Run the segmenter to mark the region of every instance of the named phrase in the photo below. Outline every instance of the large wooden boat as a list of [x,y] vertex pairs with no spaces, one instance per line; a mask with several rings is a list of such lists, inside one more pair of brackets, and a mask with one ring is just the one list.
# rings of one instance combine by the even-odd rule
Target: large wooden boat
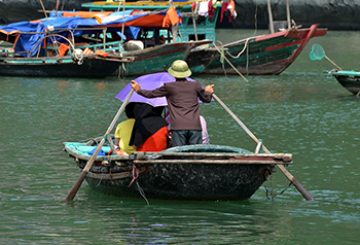
[[[273,33],[258,36],[254,36],[228,43],[222,44],[217,43],[216,32],[215,30],[217,19],[221,17],[222,2],[218,1],[213,5],[215,9],[214,13],[211,18],[208,16],[201,16],[191,10],[191,4],[198,1],[174,1],[173,4],[181,13],[182,19],[182,23],[178,28],[177,42],[207,39],[213,42],[212,46],[192,50],[186,60],[190,64],[200,60],[208,65],[204,72],[210,74],[224,74],[235,75],[240,72],[247,75],[276,75],[281,73],[294,62],[311,38],[322,36],[327,33],[327,29],[313,25],[309,28],[301,28],[297,26],[293,26],[286,29],[279,30]],[[115,11],[119,9],[155,9],[160,10],[169,8],[169,3],[162,1],[158,2],[150,1],[146,1],[122,3],[111,1],[101,1],[83,4],[82,6],[91,10],[102,10]]]
[[[84,12],[55,12],[56,16],[35,21],[14,23],[6,26],[0,26],[0,40],[8,41],[13,46],[0,53],[0,75],[13,76],[36,76],[93,77],[101,77],[113,75],[129,76],[140,75],[151,72],[164,71],[173,61],[178,59],[185,60],[193,48],[209,43],[209,41],[182,42],[176,43],[171,42],[160,44],[154,37],[149,35],[149,25],[152,30],[152,34],[158,37],[163,25],[163,21],[166,11],[130,13],[132,11],[118,12],[103,12],[99,13],[82,11]],[[125,33],[134,25],[136,30],[141,28],[140,41],[127,40],[128,37],[119,31],[121,30]],[[196,71],[203,71],[205,67],[204,63],[194,62],[192,68]],[[67,47],[66,55],[62,54],[61,47]],[[142,44],[137,46],[136,42]]]
[[[256,154],[241,148],[217,145],[194,145],[170,148],[161,152],[138,152],[128,156],[123,156],[112,154],[109,146],[103,146],[92,167],[86,177],[87,183],[93,188],[107,193],[121,195],[128,194],[139,195],[139,190],[147,197],[179,198],[186,199],[249,199],[273,171],[275,164],[290,164],[292,160],[292,154]],[[65,142],[65,151],[73,158],[81,170],[90,158],[96,146],[96,140],[87,143],[71,142]]]
[[342,70],[333,70],[335,71],[331,71],[330,74],[335,77],[340,84],[346,89],[353,94],[357,96],[360,96],[360,72],[356,71]]
[[206,53],[214,52],[215,57],[213,61],[207,68],[205,73],[214,74],[231,74],[236,75],[237,71],[227,62],[221,62],[222,58],[220,53],[224,53],[224,57],[228,59],[237,70],[246,75],[278,75],[294,62],[311,38],[326,35],[326,29],[318,28],[317,25],[313,25],[309,28],[294,28],[287,30],[280,31],[275,33],[252,37],[211,48],[193,52],[195,52]]

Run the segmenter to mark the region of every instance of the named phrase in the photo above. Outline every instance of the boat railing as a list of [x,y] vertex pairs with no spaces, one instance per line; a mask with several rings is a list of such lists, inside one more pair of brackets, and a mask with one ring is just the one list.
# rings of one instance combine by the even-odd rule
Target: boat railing
[[112,41],[114,42],[110,42],[95,44],[89,44],[75,45],[75,48],[85,49],[88,48],[95,52],[97,50],[101,50],[107,52],[116,53],[120,53],[124,51],[124,49],[122,43],[124,42],[120,41]]

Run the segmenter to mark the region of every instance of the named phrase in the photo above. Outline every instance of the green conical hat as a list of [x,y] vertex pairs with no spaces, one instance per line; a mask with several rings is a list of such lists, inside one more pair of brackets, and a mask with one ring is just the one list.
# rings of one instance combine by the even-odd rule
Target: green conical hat
[[192,73],[188,66],[186,62],[182,60],[177,60],[173,62],[171,66],[168,70],[168,73],[175,77],[176,78],[185,78],[191,76]]

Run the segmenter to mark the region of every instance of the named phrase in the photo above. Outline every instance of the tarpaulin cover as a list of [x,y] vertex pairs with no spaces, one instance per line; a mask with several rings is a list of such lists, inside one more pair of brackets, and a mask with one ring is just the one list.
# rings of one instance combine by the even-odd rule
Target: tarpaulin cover
[[[96,30],[81,30],[81,28],[98,28],[96,32],[102,32],[101,28],[105,26],[108,30],[115,27],[119,31],[122,25],[142,28],[146,27],[163,28],[163,20],[166,14],[166,10],[159,12],[140,12],[132,13],[132,9],[127,11],[117,12],[93,13],[95,12],[81,12],[77,15],[73,12],[52,12],[49,18],[45,18],[33,21],[25,21],[14,23],[7,25],[0,26],[0,40],[6,40],[8,36],[16,35],[18,38],[15,49],[16,53],[23,52],[24,56],[28,55],[32,56],[36,55],[43,42],[44,38],[47,34],[54,33],[60,34],[65,31],[72,30],[74,36],[80,36],[86,33],[94,33]],[[59,42],[64,42],[64,40],[59,40]]]

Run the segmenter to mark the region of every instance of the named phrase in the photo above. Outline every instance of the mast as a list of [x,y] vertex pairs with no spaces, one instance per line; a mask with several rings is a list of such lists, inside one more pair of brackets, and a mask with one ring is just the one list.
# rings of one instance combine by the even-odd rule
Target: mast
[[269,25],[270,33],[274,33],[274,26],[272,13],[271,4],[271,0],[267,0],[268,13],[269,19]]
[[290,11],[290,7],[289,0],[286,0],[286,5],[287,21],[287,25],[288,25],[287,29],[290,29],[291,27],[291,22]]

